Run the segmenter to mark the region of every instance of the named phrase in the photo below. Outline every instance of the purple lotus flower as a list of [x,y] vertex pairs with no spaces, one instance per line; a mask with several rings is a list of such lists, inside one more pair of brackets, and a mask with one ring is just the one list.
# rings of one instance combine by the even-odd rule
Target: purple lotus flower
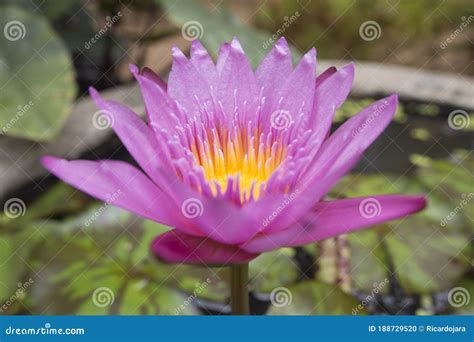
[[366,148],[378,137],[391,121],[397,105],[397,96],[393,95],[374,103],[346,122],[329,136],[331,123],[336,109],[347,99],[354,77],[354,66],[350,64],[338,70],[332,66],[316,78],[316,50],[310,50],[294,69],[286,40],[281,38],[254,73],[238,41],[234,40],[221,47],[216,65],[198,41],[193,42],[189,59],[177,48],[173,49],[173,64],[167,85],[148,68],[141,72],[134,66],[130,68],[140,85],[145,104],[148,122],[144,122],[132,111],[119,103],[103,100],[94,89],[89,92],[101,110],[112,115],[113,128],[141,169],[120,161],[68,161],[49,156],[42,159],[43,165],[59,178],[90,195],[149,219],[175,228],[153,240],[152,250],[157,257],[169,262],[220,264],[233,264],[249,261],[260,253],[286,246],[297,246],[343,234],[419,211],[425,206],[425,198],[418,196],[384,195],[328,201],[322,200],[336,182],[358,162]]

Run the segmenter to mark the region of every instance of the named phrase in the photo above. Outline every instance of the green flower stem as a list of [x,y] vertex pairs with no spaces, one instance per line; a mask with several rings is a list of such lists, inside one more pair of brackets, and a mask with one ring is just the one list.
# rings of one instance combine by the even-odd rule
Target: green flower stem
[[249,305],[248,282],[248,263],[244,263],[231,266],[231,295],[232,315],[249,315]]

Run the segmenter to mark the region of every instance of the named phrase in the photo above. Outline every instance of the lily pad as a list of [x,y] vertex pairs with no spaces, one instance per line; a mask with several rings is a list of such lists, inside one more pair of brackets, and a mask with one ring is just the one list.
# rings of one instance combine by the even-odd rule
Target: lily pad
[[[350,315],[361,303],[351,296],[345,293],[336,286],[322,283],[313,280],[309,280],[287,287],[276,288],[273,294],[273,304],[269,307],[268,315]],[[364,314],[365,312],[363,308],[358,310],[358,314]]]
[[283,248],[278,250],[266,253],[264,253],[252,261],[249,266],[251,289],[260,292],[265,292],[270,293],[275,288],[279,286],[285,286],[295,282],[298,278],[299,272],[298,266],[296,262],[293,258],[295,251],[291,248]]
[[76,94],[75,76],[71,60],[63,43],[45,18],[27,11],[11,6],[0,6],[0,27],[4,33],[0,37],[0,93],[0,125],[2,134],[42,141],[50,139],[58,132],[66,118]]

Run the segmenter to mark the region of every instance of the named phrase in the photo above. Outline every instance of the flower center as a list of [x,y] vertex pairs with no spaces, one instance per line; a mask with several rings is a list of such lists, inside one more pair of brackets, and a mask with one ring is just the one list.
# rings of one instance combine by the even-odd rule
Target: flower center
[[232,132],[213,129],[206,133],[203,139],[197,139],[191,148],[197,164],[203,168],[205,179],[209,184],[214,195],[227,192],[230,183],[235,191],[239,191],[242,202],[251,198],[257,199],[260,195],[271,175],[275,171],[285,158],[287,148],[273,139],[271,133],[266,135],[262,134],[256,128],[251,132],[247,129],[236,129]]

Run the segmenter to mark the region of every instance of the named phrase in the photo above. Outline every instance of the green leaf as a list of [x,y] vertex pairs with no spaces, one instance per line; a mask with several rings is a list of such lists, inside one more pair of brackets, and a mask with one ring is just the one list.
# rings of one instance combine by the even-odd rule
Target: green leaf
[[58,132],[66,118],[76,94],[75,78],[72,63],[64,45],[47,21],[42,17],[12,6],[0,6],[0,27],[4,28],[5,33],[0,36],[0,102],[0,126],[3,134],[35,140],[49,140]]
[[[271,305],[267,313],[269,315],[347,315],[352,314],[353,310],[356,310],[360,303],[353,297],[345,293],[336,286],[329,285],[312,280],[308,280],[285,288],[284,287],[275,289],[272,296],[274,304]],[[358,310],[358,314],[364,314],[364,308]]]
[[290,248],[284,248],[272,252],[264,253],[252,261],[250,262],[249,269],[250,267],[251,288],[259,292],[265,292],[270,293],[275,288],[279,286],[285,286],[295,282],[297,280],[299,273],[298,266],[293,258],[294,254],[294,249]]
[[14,294],[21,287],[22,281],[29,277],[26,273],[33,267],[29,262],[32,251],[38,242],[42,240],[42,236],[38,229],[31,225],[18,232],[0,235],[0,303],[4,302]]

